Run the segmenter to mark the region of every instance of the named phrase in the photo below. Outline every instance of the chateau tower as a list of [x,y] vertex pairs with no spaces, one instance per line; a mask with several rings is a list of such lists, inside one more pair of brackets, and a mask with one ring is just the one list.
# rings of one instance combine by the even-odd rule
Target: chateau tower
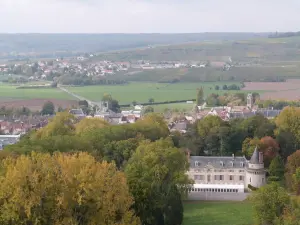
[[263,157],[263,153],[258,151],[257,146],[250,160],[246,169],[245,187],[247,188],[249,184],[254,187],[258,187],[256,188],[263,186],[266,182],[266,172],[264,168]]
[[247,107],[250,109],[252,109],[254,104],[253,97],[252,93],[249,93],[247,96]]

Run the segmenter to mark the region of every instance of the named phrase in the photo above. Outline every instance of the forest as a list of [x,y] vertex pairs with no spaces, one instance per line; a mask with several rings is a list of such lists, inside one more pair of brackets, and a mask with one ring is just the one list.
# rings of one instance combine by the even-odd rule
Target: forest
[[[151,112],[133,124],[111,125],[100,119],[88,118],[79,121],[67,112],[60,112],[43,128],[25,135],[17,144],[8,146],[0,153],[1,160],[0,189],[0,224],[119,224],[174,225],[183,223],[183,202],[193,182],[186,175],[189,165],[186,155],[186,148],[194,155],[219,156],[233,155],[245,155],[248,159],[256,146],[263,153],[268,174],[268,185],[257,190],[253,189],[253,193],[250,198],[254,208],[257,224],[265,224],[296,225],[296,223],[285,223],[283,218],[289,218],[292,222],[300,219],[299,208],[295,202],[300,190],[300,151],[298,151],[300,144],[300,108],[286,107],[276,119],[269,120],[260,115],[246,119],[238,119],[226,122],[215,116],[208,116],[191,125],[187,133],[170,132],[162,116]],[[287,194],[296,193],[295,200]],[[260,213],[262,209],[266,210],[265,214]],[[270,208],[268,204],[276,204]]]

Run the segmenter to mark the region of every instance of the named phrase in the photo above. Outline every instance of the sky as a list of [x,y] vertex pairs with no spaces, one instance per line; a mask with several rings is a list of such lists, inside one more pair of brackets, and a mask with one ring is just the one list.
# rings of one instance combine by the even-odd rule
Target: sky
[[0,33],[189,33],[212,32],[273,32],[300,31],[300,0],[185,0],[0,0]]

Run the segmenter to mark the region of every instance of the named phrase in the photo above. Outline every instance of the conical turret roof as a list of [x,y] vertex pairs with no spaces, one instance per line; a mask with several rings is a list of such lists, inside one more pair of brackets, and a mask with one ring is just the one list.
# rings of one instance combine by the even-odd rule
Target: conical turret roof
[[253,164],[259,164],[259,152],[257,146],[256,147],[250,160],[250,163]]

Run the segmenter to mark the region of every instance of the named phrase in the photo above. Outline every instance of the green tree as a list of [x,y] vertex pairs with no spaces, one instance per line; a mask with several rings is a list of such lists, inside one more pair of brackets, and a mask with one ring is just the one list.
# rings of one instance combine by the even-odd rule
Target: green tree
[[198,106],[199,106],[203,104],[204,102],[204,95],[203,88],[201,87],[197,90],[196,103]]
[[11,158],[5,159],[2,165],[3,171],[0,177],[0,224],[64,224],[68,225],[79,224],[83,225],[98,224],[116,225],[114,224],[135,225],[140,224],[139,219],[135,217],[131,207],[133,200],[130,194],[126,181],[125,175],[117,170],[115,166],[106,162],[100,163],[86,153],[71,154],[65,155],[66,154],[57,153],[52,156],[49,154],[33,153],[28,156],[21,156],[15,159]]
[[43,127],[43,128],[38,130],[35,136],[36,137],[40,139],[51,136],[66,135],[73,135],[75,130],[74,121],[75,121],[75,117],[71,114],[67,112],[59,112],[61,113],[57,113],[55,117],[51,119],[47,126]]
[[154,99],[153,98],[149,98],[148,102],[152,104],[154,103]]
[[109,123],[103,120],[104,119],[94,118],[85,118],[80,121],[80,122],[75,125],[76,133],[79,134],[84,133],[82,132],[87,132],[87,131],[99,128],[101,128],[109,126]]
[[186,194],[189,187],[192,182],[186,174],[189,166],[184,152],[174,147],[171,139],[163,139],[155,142],[145,141],[141,143],[129,161],[125,169],[130,190],[135,200],[133,207],[140,218],[143,225],[162,225],[166,224],[171,225],[174,215],[179,213],[176,217],[176,224],[182,224],[182,210],[180,209],[181,199],[180,197]]
[[285,168],[284,167],[284,163],[281,157],[280,156],[276,156],[271,162],[269,168],[269,173],[271,176],[275,176],[279,178],[281,180],[282,180],[284,176],[284,172]]
[[107,94],[104,94],[103,98],[102,99],[103,102],[107,102],[108,104],[108,108],[114,112],[120,112],[120,107],[118,101],[112,98],[112,96]]
[[261,225],[270,224],[274,224],[277,219],[283,214],[284,210],[288,205],[290,200],[287,192],[281,187],[276,183],[272,183],[259,188],[257,191],[253,192],[250,198],[254,208],[254,213],[255,219],[257,224]]
[[54,104],[50,101],[48,101],[44,103],[41,113],[43,115],[51,115],[55,114],[55,108]]
[[154,112],[154,108],[150,106],[147,106],[143,109],[142,114],[145,115],[149,113],[153,113]]
[[262,144],[260,140],[257,138],[246,138],[243,142],[242,146],[242,150],[243,154],[249,158],[250,157],[251,157],[257,145],[258,149],[261,149]]
[[280,131],[285,131],[290,132],[294,136],[297,141],[297,143],[300,143],[300,108],[292,107],[286,107],[280,114],[276,119],[276,124]]
[[219,85],[216,85],[215,88],[215,90],[219,90],[220,89]]
[[220,117],[216,116],[215,116],[210,115],[202,119],[197,122],[197,126],[198,134],[202,137],[204,138],[205,137],[213,130],[211,129],[219,129],[224,123]]
[[287,158],[286,167],[285,177],[287,188],[288,186],[289,190],[297,191],[297,188],[295,188],[294,183],[294,177],[293,177],[296,172],[297,168],[300,168],[300,150],[298,150],[295,152]]

